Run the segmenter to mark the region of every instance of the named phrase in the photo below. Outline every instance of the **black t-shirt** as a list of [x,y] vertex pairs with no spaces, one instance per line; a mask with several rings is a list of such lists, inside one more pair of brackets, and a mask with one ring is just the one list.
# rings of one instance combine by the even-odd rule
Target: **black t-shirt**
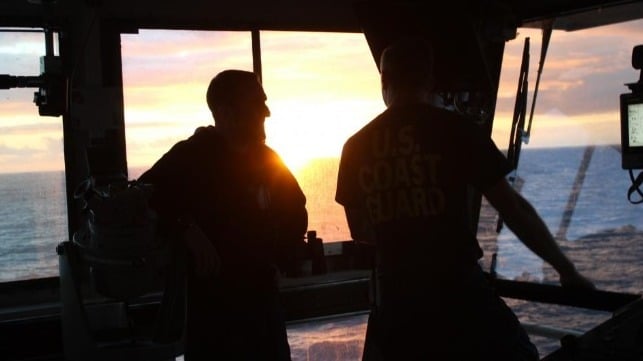
[[470,224],[468,197],[472,188],[482,192],[505,176],[513,168],[490,138],[469,120],[453,112],[424,105],[390,107],[345,142],[339,169],[336,201],[345,206],[364,210],[374,228],[379,257],[379,266],[388,271],[416,273],[418,269],[448,272],[455,272],[456,268],[474,264],[483,255]]

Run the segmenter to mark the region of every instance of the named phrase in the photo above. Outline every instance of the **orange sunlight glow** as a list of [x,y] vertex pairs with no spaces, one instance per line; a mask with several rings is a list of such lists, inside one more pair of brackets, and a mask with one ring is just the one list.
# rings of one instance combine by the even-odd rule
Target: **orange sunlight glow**
[[311,100],[306,102],[283,100],[274,103],[271,107],[272,111],[272,116],[266,120],[267,143],[278,152],[289,167],[294,171],[299,170],[309,162],[317,158],[339,157],[344,141],[378,113],[382,109],[375,101],[359,100],[333,101],[323,102]]

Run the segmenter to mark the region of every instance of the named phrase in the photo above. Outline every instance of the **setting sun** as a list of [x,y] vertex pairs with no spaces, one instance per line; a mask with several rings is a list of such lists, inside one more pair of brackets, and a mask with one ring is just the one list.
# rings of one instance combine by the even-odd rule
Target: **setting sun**
[[278,151],[289,167],[295,171],[305,166],[307,162],[317,158],[338,157],[341,151],[344,141],[357,130],[381,111],[382,106],[375,101],[355,100],[319,102],[294,102],[285,100],[272,106],[272,116],[266,120],[267,143]]

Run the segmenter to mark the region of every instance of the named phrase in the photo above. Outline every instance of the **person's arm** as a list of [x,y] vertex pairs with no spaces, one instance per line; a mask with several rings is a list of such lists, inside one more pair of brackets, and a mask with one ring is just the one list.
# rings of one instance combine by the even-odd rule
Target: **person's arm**
[[558,272],[561,285],[565,287],[586,288],[591,289],[595,288],[592,282],[579,273],[572,262],[566,256],[559,247],[553,236],[540,216],[530,203],[510,186],[506,179],[502,179],[483,193],[485,197],[498,212],[511,231],[532,251],[552,266]]

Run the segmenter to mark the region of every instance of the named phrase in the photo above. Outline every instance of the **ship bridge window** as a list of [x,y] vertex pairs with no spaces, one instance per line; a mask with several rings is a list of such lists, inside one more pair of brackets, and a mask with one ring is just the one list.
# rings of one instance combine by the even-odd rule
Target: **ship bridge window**
[[[271,115],[266,121],[267,143],[279,153],[295,175],[306,195],[310,229],[326,242],[350,240],[350,236],[343,208],[334,202],[336,177],[343,143],[354,132],[383,110],[377,68],[362,34],[282,32],[260,32],[263,85],[267,94]],[[196,127],[214,123],[205,101],[205,93],[210,79],[218,72],[228,68],[253,70],[252,37],[250,32],[210,32],[146,30],[138,34],[121,34],[127,152],[130,178],[135,178],[148,168],[176,142],[191,135]],[[312,349],[323,353],[328,343],[317,340],[339,340],[350,352],[345,356],[356,358],[361,353],[366,323],[366,314],[358,314],[337,320],[289,325],[288,332],[294,360],[305,359]],[[342,323],[340,330],[329,332],[327,326]]]
[[[639,294],[643,288],[643,278],[637,277],[643,270],[643,206],[629,203],[626,192],[631,184],[627,171],[621,169],[619,94],[629,92],[625,84],[637,81],[639,74],[631,65],[632,48],[640,43],[643,20],[573,32],[553,31],[540,82],[530,136],[523,139],[514,185],[536,208],[561,247],[575,263],[580,271],[594,281],[599,290]],[[485,251],[484,267],[489,270],[493,253],[497,254],[497,273],[500,278],[557,285],[558,277],[554,270],[522,245],[505,225],[498,234],[496,214],[483,199],[478,235]],[[519,36],[506,44],[494,123],[493,137],[499,147],[507,150],[522,52],[526,37],[530,37],[529,105],[532,101],[540,53],[541,31],[533,29],[519,29]],[[524,323],[554,326],[558,328],[585,331],[607,318],[611,314],[507,299]],[[557,339],[540,339],[538,344],[542,355],[560,345]]]
[[252,71],[253,64],[250,32],[171,31],[167,30],[142,30],[137,34],[122,34],[121,39],[125,117],[126,143],[130,178],[136,178],[166,152],[174,143],[191,135],[197,127],[212,124],[211,116],[205,101],[205,95],[209,81],[213,75],[225,69],[230,68]]
[[[334,200],[337,169],[343,142],[382,110],[384,106],[379,88],[379,74],[363,34],[287,32],[268,31],[260,32],[262,81],[267,94],[271,115],[266,121],[267,143],[279,153],[298,179],[308,199],[309,229],[314,230],[325,242],[350,240],[350,236],[343,209]],[[125,106],[126,140],[130,178],[136,178],[175,143],[191,135],[197,126],[214,124],[205,101],[205,93],[210,79],[218,72],[228,68],[253,70],[252,41],[251,32],[141,30],[138,34],[121,34]]]
[[[45,36],[42,29],[22,28],[0,28],[0,73],[3,77],[3,83],[0,89],[0,205],[0,282],[6,282],[56,276],[58,272],[55,247],[67,238],[67,221],[64,170],[62,121],[60,117],[44,117],[39,115],[39,109],[33,101],[36,88],[28,87],[24,84],[4,83],[6,79],[21,79],[40,76],[40,58],[46,54]],[[58,49],[57,36],[54,35],[53,50],[57,55]]]

